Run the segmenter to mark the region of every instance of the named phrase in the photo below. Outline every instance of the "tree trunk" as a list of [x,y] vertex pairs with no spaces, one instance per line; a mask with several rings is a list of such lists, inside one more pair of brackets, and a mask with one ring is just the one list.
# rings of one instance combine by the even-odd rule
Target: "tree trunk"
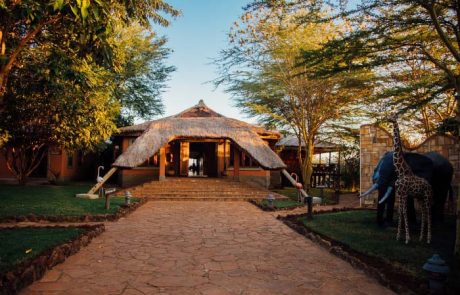
[[[456,239],[454,252],[458,259],[460,260],[460,183],[458,183],[457,203],[456,222]],[[458,132],[457,137],[460,138],[460,90],[457,90],[455,96],[457,103],[457,109],[456,122],[458,130]],[[458,151],[459,153],[460,155],[460,151]]]
[[27,178],[24,173],[20,173],[15,177],[17,177],[18,183],[19,185],[24,186],[25,186],[27,182]]
[[310,190],[311,186],[311,178],[313,171],[313,156],[314,146],[313,139],[304,139],[305,143],[305,155],[301,160],[302,175],[304,188],[307,192],[307,194]]
[[27,181],[28,176],[38,167],[40,163],[43,159],[46,154],[47,150],[44,145],[34,148],[27,147],[25,148],[20,147],[16,148],[4,147],[4,156],[6,160],[6,164],[9,171],[15,176],[18,181],[19,185],[25,185]]

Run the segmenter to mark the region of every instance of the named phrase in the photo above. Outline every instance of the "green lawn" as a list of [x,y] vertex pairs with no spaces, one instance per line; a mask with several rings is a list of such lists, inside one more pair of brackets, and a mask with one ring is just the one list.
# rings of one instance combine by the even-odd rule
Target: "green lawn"
[[18,228],[14,229],[0,229],[0,273],[8,271],[13,269],[15,265],[22,262],[35,257],[41,253],[77,236],[82,233],[85,229],[75,228]]
[[[294,208],[302,205],[302,204],[290,199],[275,199],[273,204],[275,208],[282,209],[290,208]],[[268,208],[268,201],[265,199],[261,202],[263,206],[267,206]]]
[[411,241],[409,245],[396,241],[396,227],[391,227],[384,229],[379,228],[376,224],[376,211],[346,211],[344,212],[332,213],[315,215],[314,220],[307,220],[303,217],[299,219],[304,223],[304,225],[312,230],[345,244],[356,251],[381,258],[415,275],[419,275],[423,274],[422,267],[426,260],[435,253],[439,254],[446,260],[453,261],[452,255],[455,236],[455,224],[454,220],[449,220],[442,226],[437,226],[433,228],[433,239],[431,245],[418,241],[419,233],[419,229],[411,229]]
[[[285,201],[284,203],[280,201],[280,206],[289,207],[295,207],[299,205],[299,203],[297,203],[298,194],[297,189],[296,189],[292,187],[286,187],[282,189],[276,189],[272,190],[272,191],[285,196],[289,198],[291,201],[289,202]],[[324,189],[323,197],[323,201],[322,204],[326,205],[333,204],[337,204],[334,200],[335,195],[335,191],[331,189]],[[309,194],[315,197],[320,197],[321,193],[320,189],[315,188],[311,188]],[[275,203],[275,207],[282,208],[277,206],[277,200],[276,199]]]
[[0,185],[0,218],[15,216],[24,216],[30,214],[45,216],[78,216],[114,213],[118,210],[119,206],[124,203],[124,198],[111,198],[111,203],[110,210],[106,211],[104,207],[105,201],[104,199],[91,200],[76,198],[74,194],[81,193],[86,193],[90,187],[89,185],[78,185],[56,186],[47,185],[27,186],[5,185]]

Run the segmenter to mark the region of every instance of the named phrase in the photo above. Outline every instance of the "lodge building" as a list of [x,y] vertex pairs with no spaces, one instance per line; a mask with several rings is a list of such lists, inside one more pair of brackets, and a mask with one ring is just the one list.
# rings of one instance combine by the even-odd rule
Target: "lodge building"
[[225,117],[209,108],[201,100],[198,104],[178,114],[165,118],[127,127],[121,128],[114,141],[116,159],[112,166],[118,168],[118,183],[124,187],[136,185],[147,181],[156,180],[161,181],[169,177],[208,177],[227,178],[257,184],[264,187],[278,186],[281,181],[280,170],[287,167],[274,151],[275,145],[280,137],[280,132],[272,131],[234,119]]

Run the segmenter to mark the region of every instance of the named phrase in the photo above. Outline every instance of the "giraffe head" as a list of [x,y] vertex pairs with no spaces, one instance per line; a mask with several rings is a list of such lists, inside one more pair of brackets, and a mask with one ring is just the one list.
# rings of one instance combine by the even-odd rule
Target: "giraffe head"
[[396,123],[398,118],[398,113],[395,112],[395,113],[390,114],[387,118],[387,120],[391,123]]

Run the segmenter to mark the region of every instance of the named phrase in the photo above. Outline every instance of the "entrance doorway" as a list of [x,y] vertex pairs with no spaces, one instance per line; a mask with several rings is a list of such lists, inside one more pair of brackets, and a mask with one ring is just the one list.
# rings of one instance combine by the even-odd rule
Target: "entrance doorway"
[[188,173],[188,177],[218,177],[217,166],[217,147],[215,142],[190,142],[189,150]]

